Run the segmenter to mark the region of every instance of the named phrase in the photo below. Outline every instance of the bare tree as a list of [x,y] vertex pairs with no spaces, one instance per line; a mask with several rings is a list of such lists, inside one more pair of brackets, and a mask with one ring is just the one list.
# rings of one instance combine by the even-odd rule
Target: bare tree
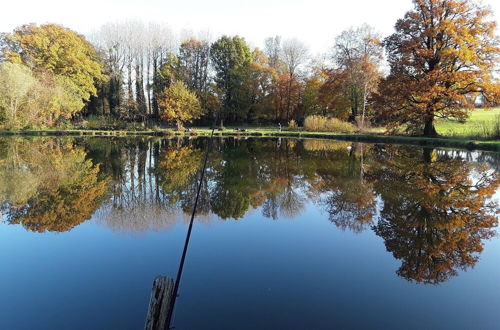
[[280,59],[281,51],[281,36],[277,36],[273,37],[270,37],[266,39],[265,40],[265,44],[264,51],[268,59],[268,62],[269,66],[277,71],[279,70]]
[[157,85],[157,72],[165,60],[167,53],[172,51],[176,48],[177,42],[171,30],[166,24],[154,22],[150,22],[148,26],[147,34],[148,38],[147,73],[146,86],[148,102],[149,114],[152,114],[155,118],[159,118],[159,111],[156,92],[154,87]]
[[135,101],[133,104],[134,115],[144,120],[146,114],[146,104],[144,88],[144,59],[147,54],[147,32],[144,23],[137,21],[131,21],[126,23],[129,30],[130,61],[127,65],[131,65],[133,61],[135,85]]
[[[120,22],[108,23],[104,25],[95,33],[90,38],[96,47],[101,50],[102,56],[108,70],[109,79],[108,94],[108,101],[111,113],[115,115],[126,115],[130,118],[138,116],[143,119],[152,114],[158,118],[158,109],[154,87],[156,83],[156,73],[166,58],[166,54],[176,48],[177,42],[171,31],[165,23],[151,23],[145,24],[141,21],[129,20]],[[122,112],[125,107],[126,113]]]
[[108,92],[107,95],[110,113],[118,116],[123,102],[122,97],[122,91],[124,79],[124,73],[127,44],[127,37],[121,25],[117,23],[107,23],[100,28],[97,32],[92,35],[90,39],[93,43],[104,55],[104,61],[108,70],[109,80]]
[[308,56],[308,50],[306,46],[300,41],[296,39],[288,39],[283,42],[281,50],[281,56],[282,60],[286,66],[288,77],[287,103],[286,108],[287,120],[289,119],[291,107],[291,100],[292,90],[293,84],[296,79],[297,71],[300,65],[301,65],[307,60]]

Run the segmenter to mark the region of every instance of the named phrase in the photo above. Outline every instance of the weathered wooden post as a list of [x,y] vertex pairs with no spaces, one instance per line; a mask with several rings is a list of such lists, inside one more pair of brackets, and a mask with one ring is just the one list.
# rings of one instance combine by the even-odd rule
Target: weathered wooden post
[[167,330],[167,318],[169,313],[169,309],[172,302],[172,298],[174,289],[174,283],[173,279],[165,276],[157,276],[154,281],[145,325],[145,330]]

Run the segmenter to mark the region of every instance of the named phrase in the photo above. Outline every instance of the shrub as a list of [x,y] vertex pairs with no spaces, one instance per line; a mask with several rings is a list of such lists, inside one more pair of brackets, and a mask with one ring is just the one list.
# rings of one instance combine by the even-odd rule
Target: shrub
[[308,131],[312,131],[321,132],[321,131],[328,132],[336,132],[347,133],[354,132],[355,128],[353,124],[346,122],[340,120],[336,118],[329,118],[321,116],[316,115],[312,115],[305,118],[304,124],[304,128]]
[[288,126],[288,127],[292,129],[296,129],[298,126],[295,120],[293,120],[293,119],[289,121]]
[[127,123],[109,115],[89,115],[85,121],[80,122],[80,128],[88,129],[93,130],[110,130],[123,129],[127,128]]

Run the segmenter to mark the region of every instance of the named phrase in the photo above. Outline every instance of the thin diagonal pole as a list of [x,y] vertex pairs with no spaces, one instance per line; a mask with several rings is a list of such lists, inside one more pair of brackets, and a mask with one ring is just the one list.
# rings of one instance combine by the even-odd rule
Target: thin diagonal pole
[[178,295],[178,291],[182,275],[191,235],[196,211],[205,173],[209,155],[210,150],[211,151],[214,133],[216,125],[217,119],[216,119],[212,129],[208,144],[205,155],[199,183],[197,189],[196,197],[189,224],[182,254],[177,274],[176,280],[174,286],[172,302],[168,311],[167,322],[166,321],[167,330],[171,328],[171,323],[176,300]]

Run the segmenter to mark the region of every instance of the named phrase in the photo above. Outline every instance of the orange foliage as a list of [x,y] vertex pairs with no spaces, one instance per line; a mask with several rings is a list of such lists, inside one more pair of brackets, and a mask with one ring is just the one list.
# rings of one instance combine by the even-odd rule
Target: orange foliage
[[463,122],[468,117],[465,109],[474,107],[466,98],[471,95],[482,95],[487,102],[499,101],[500,92],[492,73],[500,52],[498,39],[494,34],[496,22],[487,20],[491,14],[489,10],[477,7],[471,1],[443,0],[413,0],[415,9],[407,13],[404,18],[399,20],[396,25],[396,32],[384,41],[392,73],[380,85],[380,94],[376,97],[381,115],[389,124],[390,128],[407,123],[412,130],[423,130],[424,135],[430,136],[436,134],[433,123],[435,117],[456,119]]

